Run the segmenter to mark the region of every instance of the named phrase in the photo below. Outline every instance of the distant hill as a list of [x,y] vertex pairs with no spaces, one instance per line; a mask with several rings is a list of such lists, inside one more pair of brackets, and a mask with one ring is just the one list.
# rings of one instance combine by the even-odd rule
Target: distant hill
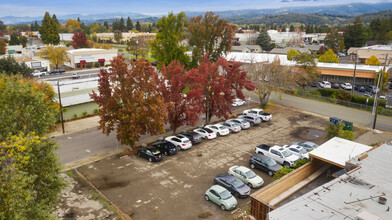
[[[299,7],[287,7],[272,9],[252,9],[221,11],[215,11],[216,14],[234,23],[245,24],[272,23],[280,24],[285,23],[298,22],[308,24],[308,23],[317,24],[346,24],[353,20],[353,16],[364,14],[369,17],[374,16],[384,16],[388,14],[386,11],[392,9],[392,2],[383,2],[375,4],[357,3],[339,5]],[[127,18],[128,16],[133,20],[138,20],[142,22],[156,22],[160,16],[152,16],[144,14],[128,12],[129,13],[121,12],[106,13],[92,14],[87,15],[81,14],[57,15],[58,20],[63,23],[69,19],[75,19],[79,18],[86,23],[102,22],[106,20],[112,21],[121,17]],[[12,16],[0,17],[0,19],[6,24],[19,24],[24,23],[29,24],[35,21],[41,21],[43,17],[44,16],[30,17],[20,17]],[[204,11],[195,11],[191,12],[185,12],[189,18],[204,14]],[[381,11],[385,11],[383,13],[378,13]],[[283,21],[289,19],[285,22]]]

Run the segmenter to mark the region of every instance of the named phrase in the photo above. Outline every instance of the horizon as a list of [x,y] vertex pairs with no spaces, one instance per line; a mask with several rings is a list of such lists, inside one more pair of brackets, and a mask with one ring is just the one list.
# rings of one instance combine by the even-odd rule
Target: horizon
[[[350,0],[346,1],[334,0],[326,1],[328,0],[263,0],[259,1],[253,0],[244,0],[240,2],[232,0],[213,0],[215,1],[202,0],[195,2],[187,0],[169,0],[163,1],[155,0],[151,0],[147,2],[131,2],[123,0],[112,0],[109,5],[103,7],[100,5],[105,5],[105,1],[101,0],[86,0],[82,2],[74,0],[70,0],[66,2],[51,1],[45,0],[36,0],[33,5],[28,0],[21,0],[10,4],[0,3],[0,11],[1,17],[6,17],[10,16],[17,17],[34,17],[43,16],[45,12],[59,16],[63,16],[75,14],[85,15],[113,13],[136,13],[148,16],[163,16],[171,12],[177,13],[182,11],[186,12],[223,11],[230,11],[252,9],[275,9],[284,8],[307,7],[335,5],[346,5],[356,3],[374,4],[392,2],[392,0],[380,0],[376,1],[364,0]],[[149,6],[154,4],[154,7]]]

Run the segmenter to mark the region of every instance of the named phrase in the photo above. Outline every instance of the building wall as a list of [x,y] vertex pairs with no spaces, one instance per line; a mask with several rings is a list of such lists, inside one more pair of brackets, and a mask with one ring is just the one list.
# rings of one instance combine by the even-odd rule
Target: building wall
[[85,60],[87,65],[87,63],[92,63],[93,67],[95,62],[99,62],[100,59],[105,59],[105,61],[103,65],[108,65],[113,58],[117,56],[117,49],[113,49],[115,50],[96,51],[77,53],[79,52],[72,53],[68,53],[69,59],[70,57],[70,62],[65,64],[68,66],[72,68],[78,69],[81,68],[78,64],[80,65],[80,60]]
[[[147,40],[154,40],[156,36],[156,33],[139,33],[126,32],[122,33],[122,41],[126,42],[127,41],[133,38],[141,38],[139,37],[147,38]],[[110,40],[114,42],[114,33],[97,33],[97,39],[106,40]]]
[[[353,70],[336,69],[318,68],[318,69],[321,73],[320,80],[334,82],[343,83],[348,82],[352,83],[354,73]],[[376,73],[374,72],[357,70],[356,73],[356,84],[371,85],[375,84],[374,83],[374,79],[376,75]]]
[[357,52],[358,58],[361,63],[365,63],[372,55],[376,56],[379,60],[381,64],[384,64],[385,56],[387,54],[389,54],[388,59],[390,65],[392,62],[392,51],[390,50],[380,50],[364,49],[358,48]]

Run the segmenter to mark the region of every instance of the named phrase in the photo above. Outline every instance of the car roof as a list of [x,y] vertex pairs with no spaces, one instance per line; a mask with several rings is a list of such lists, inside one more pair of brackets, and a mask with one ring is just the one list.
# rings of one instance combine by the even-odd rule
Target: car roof
[[180,134],[184,134],[183,135],[185,134],[190,135],[198,135],[196,132],[192,131],[187,131],[183,132],[180,132]]
[[220,193],[224,191],[227,191],[225,188],[219,185],[214,185],[210,187],[210,191],[212,189],[218,193]]
[[243,172],[248,172],[250,169],[246,167],[242,166],[234,166],[231,168],[236,168],[234,169],[239,170]]
[[237,180],[237,178],[231,175],[227,174],[219,174],[214,177],[224,179],[230,181],[234,181],[236,178]]

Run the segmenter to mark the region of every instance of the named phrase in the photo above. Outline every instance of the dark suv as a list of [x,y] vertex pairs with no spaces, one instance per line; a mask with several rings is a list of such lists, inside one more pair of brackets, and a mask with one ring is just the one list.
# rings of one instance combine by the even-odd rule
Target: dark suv
[[187,132],[182,132],[178,134],[187,138],[191,141],[192,144],[196,144],[201,142],[202,139],[201,136],[197,133],[193,131],[185,131]]
[[50,75],[57,74],[61,74],[65,72],[65,69],[53,69],[53,70],[49,72]]
[[256,168],[267,173],[269,174],[267,175],[273,176],[276,171],[282,167],[282,166],[277,163],[276,162],[276,161],[271,158],[264,155],[258,154],[253,154],[250,159],[249,162],[250,166],[252,169]]
[[160,152],[164,153],[166,155],[173,155],[177,153],[178,151],[176,147],[173,143],[166,141],[165,141],[154,142],[153,147],[154,147],[160,150]]

